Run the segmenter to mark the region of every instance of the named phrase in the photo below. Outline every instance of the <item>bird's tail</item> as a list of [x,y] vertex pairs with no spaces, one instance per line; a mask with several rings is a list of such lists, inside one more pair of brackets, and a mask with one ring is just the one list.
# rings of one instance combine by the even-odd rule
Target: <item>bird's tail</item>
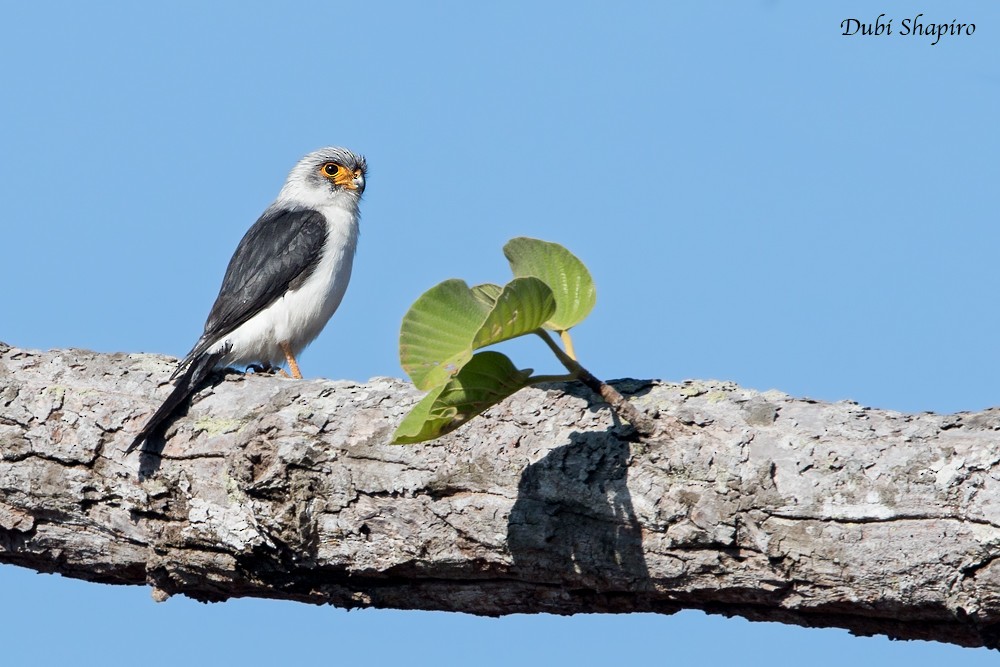
[[126,455],[138,447],[157,432],[160,427],[171,417],[176,409],[180,405],[198,389],[224,355],[228,352],[228,347],[217,352],[211,353],[203,353],[192,359],[183,373],[178,377],[172,392],[148,420],[125,451]]

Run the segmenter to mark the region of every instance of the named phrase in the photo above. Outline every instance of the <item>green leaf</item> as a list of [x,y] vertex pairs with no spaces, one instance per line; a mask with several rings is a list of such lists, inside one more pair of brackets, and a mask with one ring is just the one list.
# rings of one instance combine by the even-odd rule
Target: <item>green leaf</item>
[[488,308],[492,308],[495,304],[497,299],[503,291],[503,287],[490,283],[485,283],[479,285],[473,286],[471,290],[476,298]]
[[400,334],[400,360],[403,368],[417,387],[426,390],[446,382],[457,373],[472,356],[472,342],[489,314],[489,307],[477,298],[464,281],[452,278],[434,286],[417,299],[403,318]]
[[534,331],[542,326],[556,310],[556,303],[551,289],[542,281],[533,277],[515,278],[506,284],[494,301],[493,307],[472,341],[473,348],[478,349]]
[[488,408],[498,403],[525,386],[532,370],[518,370],[505,355],[493,351],[477,352],[453,379],[446,384],[435,388],[410,410],[393,435],[392,444],[409,444],[433,439],[452,431]]
[[539,278],[516,278],[503,287],[490,284],[479,285],[471,289],[461,280],[447,280],[432,288],[419,297],[403,318],[400,335],[400,360],[402,366],[418,388],[426,390],[445,383],[455,376],[472,357],[474,350],[536,330],[553,314],[556,306],[551,290]]
[[510,240],[504,247],[504,253],[508,260],[514,275],[519,277],[532,276],[540,279],[552,289],[556,303],[556,311],[545,324],[546,328],[561,331],[567,330],[579,323],[589,314],[596,302],[596,292],[592,278],[585,265],[574,255],[561,245],[526,237],[520,237]]
[[432,420],[430,413],[436,401],[447,385],[443,384],[433,389],[420,401],[406,415],[394,433],[391,444],[411,444],[435,438],[441,427],[450,420],[447,416],[438,416]]

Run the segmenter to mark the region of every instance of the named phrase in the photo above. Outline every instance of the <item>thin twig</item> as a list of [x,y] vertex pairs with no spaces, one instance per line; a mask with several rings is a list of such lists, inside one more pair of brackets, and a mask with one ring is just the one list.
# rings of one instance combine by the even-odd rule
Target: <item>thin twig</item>
[[631,423],[641,435],[651,435],[655,430],[654,420],[643,414],[619,392],[609,385],[597,378],[562,350],[545,330],[539,329],[534,332],[549,346],[559,360],[573,376],[606,401],[619,416]]

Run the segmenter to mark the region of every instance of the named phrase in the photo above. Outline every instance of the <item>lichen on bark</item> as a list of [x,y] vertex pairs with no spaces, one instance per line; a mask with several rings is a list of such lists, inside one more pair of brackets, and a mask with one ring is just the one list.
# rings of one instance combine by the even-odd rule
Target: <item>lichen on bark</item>
[[619,381],[616,388],[657,419],[649,437],[618,426],[606,406],[579,384],[524,390],[439,442],[408,446],[386,444],[393,429],[418,396],[410,384],[386,377],[358,383],[230,374],[218,377],[168,429],[160,456],[121,456],[131,436],[165,392],[174,360],[153,355],[99,354],[82,350],[31,351],[0,345],[0,561],[105,583],[151,585],[158,598],[180,593],[206,601],[248,595],[341,605],[450,610],[479,614],[674,611],[684,608],[811,626],[845,627],[854,632],[997,647],[1000,642],[1000,523],[996,520],[1000,493],[1000,410],[952,415],[907,414],[754,391],[723,382]]

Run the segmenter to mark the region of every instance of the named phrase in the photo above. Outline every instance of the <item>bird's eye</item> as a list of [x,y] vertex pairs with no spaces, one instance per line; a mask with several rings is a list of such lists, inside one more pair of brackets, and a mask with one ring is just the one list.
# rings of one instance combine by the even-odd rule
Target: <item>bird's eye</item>
[[332,177],[337,175],[341,167],[337,163],[328,162],[323,165],[323,172],[328,176]]

